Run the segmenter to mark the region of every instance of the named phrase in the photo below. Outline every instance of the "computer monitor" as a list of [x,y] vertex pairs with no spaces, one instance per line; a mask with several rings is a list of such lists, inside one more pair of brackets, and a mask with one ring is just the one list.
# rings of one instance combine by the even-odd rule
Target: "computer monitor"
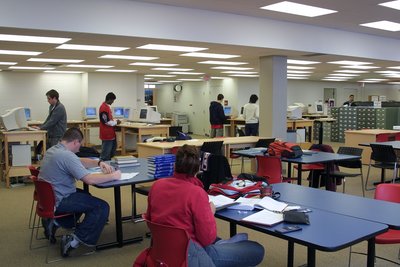
[[323,103],[321,101],[317,101],[313,104],[308,106],[308,113],[311,114],[323,114],[324,110],[323,109]]
[[28,120],[31,120],[31,112],[30,108],[24,108],[26,119],[26,120],[30,121]]
[[25,128],[29,127],[28,126],[25,113],[25,109],[23,107],[19,107],[7,111],[6,113],[0,116],[0,123],[1,127],[5,129],[7,131],[15,130]]
[[131,109],[129,108],[124,108],[124,114],[123,112],[124,116],[124,119],[130,119]]
[[150,107],[153,111],[158,112],[158,107],[154,105],[153,106],[149,106],[149,109]]
[[85,107],[83,108],[83,112],[82,116],[84,120],[91,119],[98,119],[97,115],[97,111],[96,107]]
[[113,117],[116,118],[124,118],[124,108],[122,107],[113,107]]
[[232,114],[232,107],[230,106],[224,106],[224,112],[225,116],[231,116]]
[[244,111],[244,107],[242,106],[240,110],[240,115],[243,115]]
[[302,108],[298,106],[294,105],[287,107],[287,118],[292,119],[301,119],[302,117]]
[[139,110],[139,116],[138,120],[141,122],[155,123],[159,123],[161,118],[161,114],[159,113],[154,111],[152,107],[144,107]]

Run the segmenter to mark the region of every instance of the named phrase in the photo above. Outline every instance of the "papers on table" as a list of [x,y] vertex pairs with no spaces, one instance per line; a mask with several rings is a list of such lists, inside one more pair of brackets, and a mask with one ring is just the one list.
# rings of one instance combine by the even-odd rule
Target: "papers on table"
[[249,198],[239,197],[235,202],[239,204],[231,206],[230,205],[229,209],[244,210],[253,210],[255,206],[261,199],[257,198]]
[[127,180],[133,178],[140,173],[138,172],[133,172],[131,173],[121,173],[121,179],[119,180]]
[[[234,206],[229,207],[230,209],[245,210],[252,210],[255,208],[261,209],[265,209],[269,210],[273,212],[282,212],[287,208],[289,208],[287,203],[281,202],[275,200],[270,197],[265,197],[261,199],[253,198],[246,198],[240,197],[234,202],[239,204]],[[295,207],[296,210],[299,207]]]
[[236,205],[235,200],[230,198],[223,195],[211,196],[213,195],[208,195],[210,203],[211,202],[213,202],[217,210],[219,210],[225,208],[229,206]]
[[246,217],[242,219],[242,221],[254,223],[264,225],[270,226],[283,222],[283,215],[282,213],[278,213],[267,210],[265,210],[265,209]]

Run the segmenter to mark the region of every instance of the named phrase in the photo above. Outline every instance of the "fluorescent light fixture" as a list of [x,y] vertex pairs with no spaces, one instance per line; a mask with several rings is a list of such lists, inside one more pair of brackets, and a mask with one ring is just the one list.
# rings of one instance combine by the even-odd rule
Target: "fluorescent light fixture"
[[198,51],[207,50],[208,48],[195,47],[183,46],[171,45],[153,44],[148,44],[146,45],[145,45],[137,47],[139,49],[159,50],[168,51],[188,52],[194,52]]
[[395,9],[400,10],[400,0],[395,0],[397,1],[391,1],[378,4],[379,5]]
[[367,78],[369,79],[364,79],[364,81],[377,81],[375,82],[383,81],[387,81],[387,79],[372,78]]
[[180,81],[203,81],[203,79],[199,79],[201,78],[197,79],[177,79]]
[[363,26],[377,29],[389,31],[395,32],[400,31],[400,23],[393,22],[384,20],[383,21],[379,21],[368,23],[360,24],[360,26]]
[[287,73],[296,74],[301,74],[314,73],[311,71],[307,71],[293,70],[287,70]]
[[22,42],[41,43],[61,44],[67,42],[71,40],[71,38],[48,37],[35,36],[21,35],[20,35],[0,34],[0,41],[7,41]]
[[293,79],[300,80],[304,80],[309,79],[307,77],[293,76],[288,76],[287,79]]
[[0,62],[0,65],[15,65],[18,63],[16,62]]
[[157,82],[164,83],[176,83],[181,81],[175,80],[160,80]]
[[287,64],[303,65],[305,65],[318,64],[322,62],[312,61],[302,60],[298,60],[288,59],[287,62]]
[[395,71],[388,70],[384,71],[374,71],[374,73],[387,74],[400,74],[400,72],[399,71]]
[[361,75],[356,74],[340,73],[331,73],[333,74],[329,74],[329,76],[333,76],[346,77],[357,77]]
[[355,70],[334,70],[334,72],[343,73],[360,73],[358,74],[365,73],[369,73],[369,71]]
[[235,77],[260,77],[258,75],[254,75],[244,74],[232,74],[228,76]]
[[14,69],[29,70],[51,70],[56,68],[53,67],[36,67],[20,66],[10,66],[9,69]]
[[347,79],[332,78],[324,78],[321,80],[326,81],[339,81],[337,82],[347,81]]
[[148,77],[161,77],[163,78],[176,77],[176,75],[169,75],[155,74],[147,74],[143,76]]
[[77,71],[57,71],[51,70],[48,70],[44,71],[45,73],[64,74],[81,74],[85,72]]
[[61,59],[43,58],[31,58],[26,61],[37,62],[44,62],[61,63],[79,63],[84,61],[85,60],[75,59]]
[[214,80],[220,80],[227,79],[230,77],[225,77],[211,76],[210,78]]
[[167,68],[159,67],[157,68],[152,68],[152,70],[156,70],[171,71],[191,71],[194,69],[182,68]]
[[248,62],[238,62],[222,61],[214,61],[211,60],[207,61],[202,61],[197,63],[202,64],[219,65],[232,65],[230,66],[241,65],[248,64]]
[[67,65],[67,67],[85,68],[99,68],[97,69],[106,68],[111,68],[115,66],[107,65],[87,65],[73,64],[69,64],[71,65]]
[[118,59],[135,60],[144,60],[144,61],[148,60],[152,60],[159,59],[159,57],[153,57],[143,56],[139,56],[121,55],[104,55],[99,57],[99,58],[110,59]]
[[376,69],[381,67],[374,66],[358,65],[349,65],[347,66],[340,66],[340,68],[358,69],[361,69],[365,70],[370,69]]
[[311,75],[309,74],[287,74],[287,77],[308,77]]
[[258,72],[241,71],[224,71],[221,73],[234,74],[258,74]]
[[288,1],[283,1],[281,2],[261,7],[259,8],[262,9],[285,13],[302,16],[311,17],[315,17],[329,14],[334,13],[338,12],[337,11],[308,5],[300,4]]
[[129,49],[129,47],[120,47],[106,46],[88,45],[68,44],[63,44],[55,48],[57,49],[76,50],[95,51],[101,51],[114,52],[118,52],[123,51]]
[[379,81],[367,80],[361,80],[356,82],[369,83],[379,83]]
[[326,62],[330,64],[349,65],[362,65],[373,64],[370,62],[352,61],[350,60],[342,60],[340,61],[336,61]]
[[399,85],[400,83],[400,82],[388,82],[388,84],[390,84]]
[[169,74],[184,75],[201,75],[205,73],[197,72],[169,72]]
[[113,69],[98,69],[94,71],[99,72],[111,72],[126,73],[130,73],[138,71],[136,70],[129,70]]
[[211,67],[211,69],[215,69],[230,70],[250,70],[255,68],[245,67],[240,67],[224,66],[218,66],[216,67]]
[[43,52],[31,51],[26,51],[10,50],[0,50],[0,54],[11,55],[21,55],[36,56],[41,54]]
[[156,67],[154,66],[164,67],[168,67],[177,66],[180,64],[164,63],[159,63],[143,62],[134,62],[136,63],[131,63],[128,65],[143,66],[151,66]]
[[315,67],[298,66],[297,66],[287,66],[287,69],[296,70],[304,70],[315,69]]
[[400,66],[394,66],[390,67],[386,67],[388,68],[391,69],[400,69]]
[[227,59],[231,58],[240,57],[240,55],[221,54],[210,53],[194,52],[192,53],[188,53],[182,54],[179,56],[195,57],[210,58]]
[[144,80],[155,80],[152,78],[146,78],[145,76]]

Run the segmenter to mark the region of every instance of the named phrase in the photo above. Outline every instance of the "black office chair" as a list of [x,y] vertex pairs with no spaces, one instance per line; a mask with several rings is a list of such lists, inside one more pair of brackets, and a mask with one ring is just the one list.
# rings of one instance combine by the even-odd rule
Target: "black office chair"
[[[381,168],[381,183],[385,183],[385,172],[387,168],[393,170],[393,184],[397,176],[398,168],[398,159],[395,151],[392,146],[379,144],[370,144],[372,151],[370,159],[365,186],[365,190],[372,190],[376,187],[368,188],[368,183],[370,170],[371,166],[377,168]],[[374,162],[372,165],[372,160]]]
[[271,143],[275,141],[275,138],[267,138],[265,139],[260,139],[256,142],[255,147],[263,147],[268,148]]
[[200,150],[200,152],[207,152],[216,155],[222,155],[222,149],[223,141],[213,141],[209,142],[204,142],[201,147]]
[[[357,159],[359,160],[352,160],[342,161],[336,162],[336,166],[351,169],[360,169],[360,173],[351,173],[339,171],[335,171],[329,175],[336,178],[342,179],[343,183],[343,193],[345,193],[345,187],[346,177],[355,177],[360,176],[361,178],[361,186],[363,195],[365,198],[364,183],[362,168],[362,164],[361,159]],[[359,148],[351,147],[339,147],[337,153],[340,154],[350,155],[361,156],[362,154],[363,149]]]

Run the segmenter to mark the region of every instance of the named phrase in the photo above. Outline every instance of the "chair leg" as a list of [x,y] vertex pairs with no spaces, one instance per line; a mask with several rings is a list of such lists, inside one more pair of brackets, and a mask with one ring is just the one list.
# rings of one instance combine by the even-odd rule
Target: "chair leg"
[[[31,210],[30,212],[29,223],[28,227],[29,225],[29,229],[31,229],[33,227],[32,222],[32,218],[34,210],[34,208],[35,200],[32,200]],[[36,215],[36,209],[35,211],[35,217]]]
[[350,246],[349,250],[349,254],[348,267],[352,266],[351,265],[351,261],[352,251],[352,246]]
[[365,197],[364,182],[363,174],[362,167],[361,165],[360,169],[361,185],[363,196],[364,197]]
[[365,189],[366,191],[370,191],[375,189],[375,187],[371,188],[368,188],[368,183],[370,171],[371,165],[371,160],[370,160],[368,168],[366,181],[365,184]]
[[342,180],[343,185],[343,189],[342,193],[345,193],[345,188],[346,180],[344,176]]

